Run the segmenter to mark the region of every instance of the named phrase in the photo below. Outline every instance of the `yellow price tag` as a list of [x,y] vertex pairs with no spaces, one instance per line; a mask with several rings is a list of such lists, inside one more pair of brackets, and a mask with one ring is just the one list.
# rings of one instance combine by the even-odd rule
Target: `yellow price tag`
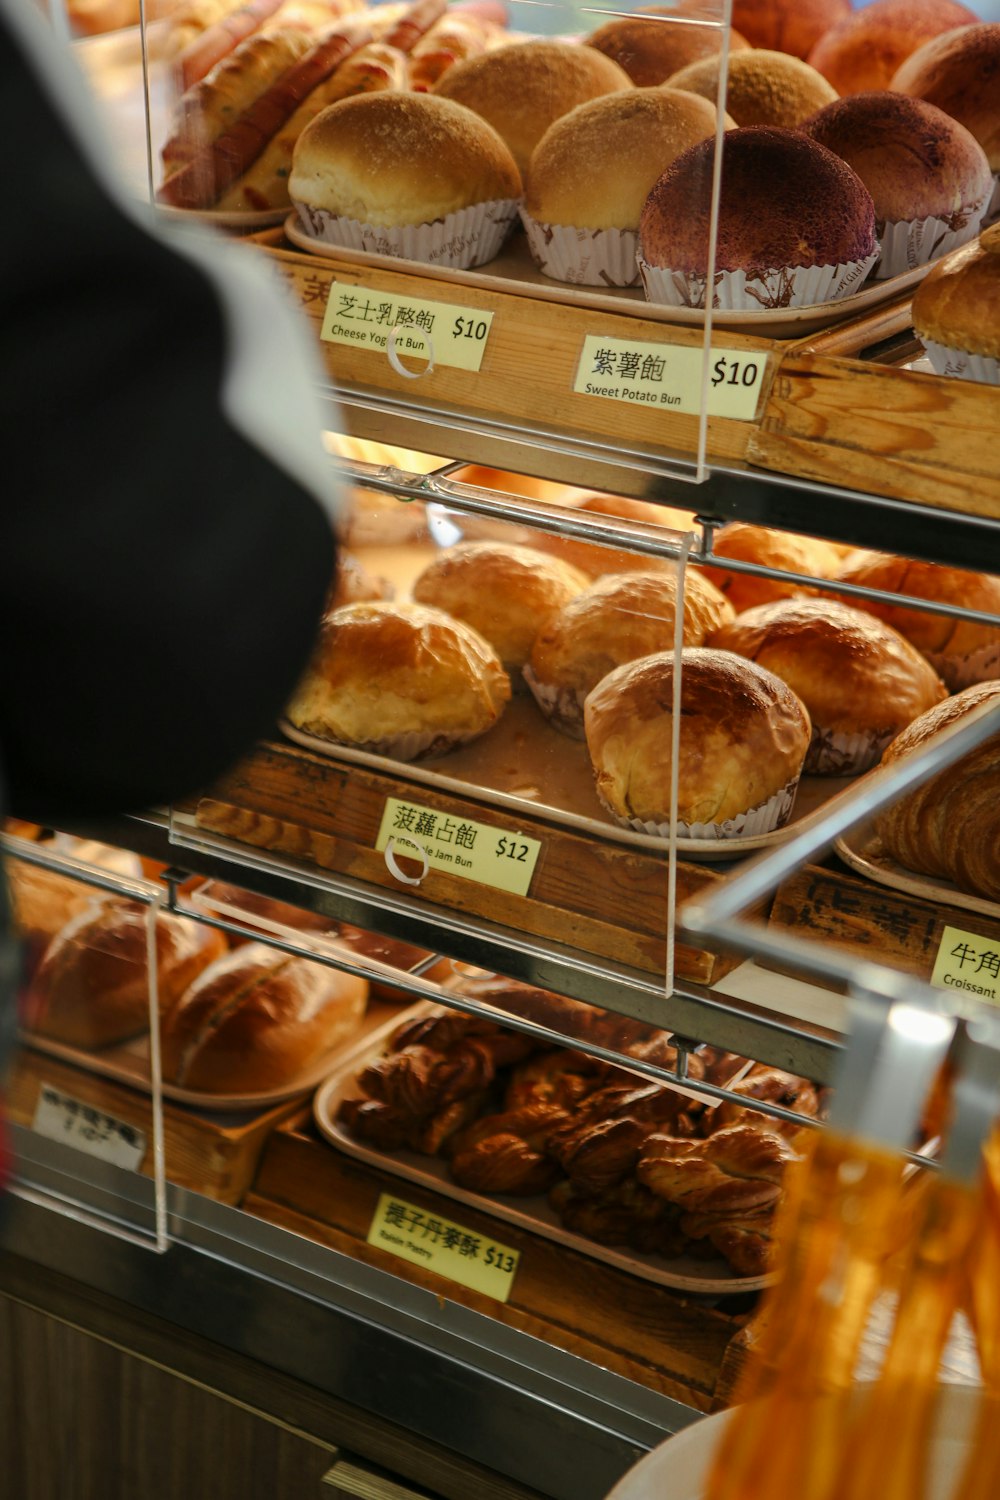
[[957,928],[945,925],[930,982],[933,986],[963,994],[977,996],[988,1002],[1000,1003],[1000,938],[988,938]]
[[[527,895],[542,843],[517,831],[507,830],[450,815],[441,811],[394,798],[387,798],[375,848],[385,853],[390,869],[408,883],[418,884],[432,867],[512,894]],[[423,863],[423,873],[416,876],[400,876],[396,861],[399,856]]]
[[380,1196],[367,1238],[367,1244],[383,1249],[412,1264],[425,1267],[448,1279],[502,1302],[508,1301],[520,1260],[520,1251],[473,1232],[461,1225],[414,1206],[395,1195],[384,1193]]
[[444,365],[476,373],[481,367],[494,316],[492,311],[393,294],[352,283],[332,282],[320,335],[324,341],[384,352],[393,360],[407,354],[436,365]]
[[[701,410],[702,347],[617,339],[591,335],[585,338],[573,388],[578,393],[618,400],[629,404],[695,415]],[[708,414],[743,421],[754,421],[767,367],[766,352],[713,347],[709,358]]]

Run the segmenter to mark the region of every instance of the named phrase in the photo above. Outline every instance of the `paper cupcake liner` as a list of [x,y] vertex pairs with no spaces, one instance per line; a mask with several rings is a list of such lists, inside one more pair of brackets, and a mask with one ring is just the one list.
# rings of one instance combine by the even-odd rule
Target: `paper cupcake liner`
[[320,739],[352,749],[400,761],[407,762],[439,755],[477,738],[489,728],[471,732],[453,731],[415,731],[404,734],[365,741],[347,740],[331,735],[316,735],[313,731],[300,729],[294,723],[291,727],[316,739]]
[[878,763],[885,748],[897,731],[893,729],[877,732],[861,732],[849,734],[815,727],[803,767],[803,773],[824,776],[851,776],[860,774]]
[[984,215],[983,222],[984,226],[991,223],[1000,216],[1000,171],[994,177],[994,189]]
[[954,347],[946,346],[920,336],[929,361],[935,373],[942,376],[958,378],[993,385],[1000,385],[1000,358],[974,354]]
[[881,255],[872,273],[873,280],[884,280],[904,273],[943,256],[972,240],[978,234],[990,196],[989,192],[973,206],[947,218],[933,217],[903,221],[888,221],[879,227],[878,233],[881,249]]
[[[841,300],[859,290],[878,257],[877,250],[864,259],[834,266],[793,266],[769,271],[758,277],[748,277],[745,271],[715,272],[713,307],[726,310],[777,310]],[[694,273],[648,266],[640,251],[637,258],[647,301],[679,307],[705,307],[706,278]]]
[[[676,826],[678,837],[709,841],[717,841],[762,835],[788,822],[794,803],[799,777],[796,777],[764,803],[721,823],[687,823],[679,819]],[[598,790],[598,799],[618,824],[648,835],[666,838],[670,837],[670,823],[622,817],[605,800]]]
[[623,287],[637,284],[640,278],[637,262],[638,235],[636,231],[579,227],[547,224],[531,217],[522,206],[520,213],[533,259],[541,273],[555,280],[578,285]]
[[976,683],[1000,678],[1000,640],[987,644],[972,652],[961,655],[951,653],[926,651],[922,653],[937,672],[951,692],[957,692]]
[[408,226],[376,226],[299,203],[294,205],[305,230],[313,239],[340,247],[456,269],[464,269],[483,264],[496,256],[517,218],[518,200],[495,200],[470,206],[432,222]]
[[564,688],[539,682],[529,663],[522,669],[522,676],[542,712],[556,728],[569,737],[580,740],[585,738],[584,727],[583,700],[574,689]]

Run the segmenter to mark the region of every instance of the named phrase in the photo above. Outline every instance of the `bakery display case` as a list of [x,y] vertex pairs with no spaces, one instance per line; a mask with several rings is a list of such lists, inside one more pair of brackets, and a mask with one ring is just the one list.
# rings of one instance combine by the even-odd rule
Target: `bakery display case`
[[[343,1453],[322,1480],[335,1494],[601,1497],[661,1437],[726,1404],[765,1336],[756,1311],[773,1269],[772,1223],[788,1165],[825,1121],[858,987],[882,1003],[931,987],[969,1017],[996,980],[992,737],[1000,598],[988,565],[998,534],[991,385],[927,371],[912,308],[926,265],[865,282],[836,301],[702,309],[649,299],[647,286],[592,285],[537,262],[528,221],[483,265],[441,266],[397,245],[325,240],[333,208],[165,205],[209,220],[274,265],[312,326],[331,380],[328,448],[351,498],[340,573],[314,661],[282,721],[228,776],[177,806],[41,840],[15,829],[3,841],[11,866],[62,878],[83,864],[110,906],[138,903],[138,928],[177,923],[198,935],[205,976],[185,975],[183,1008],[161,984],[160,1072],[125,1076],[136,1038],[53,1033],[57,1007],[44,958],[8,1096],[18,1177],[1,1238],[7,1293],[68,1312],[51,1286],[31,1292],[25,1263],[177,1335],[176,1371],[198,1379],[193,1338],[221,1352],[218,1391],[245,1400],[241,1362],[269,1373],[258,1406]],[[335,109],[392,94],[393,49],[470,87],[505,50],[456,8],[444,41],[428,8],[385,6],[372,40],[360,9],[335,20],[342,59],[385,69],[368,91],[324,98]],[[126,1164],[54,1139],[38,1123],[46,1089],[144,1135],[149,1152]],[[618,69],[634,18],[513,6],[507,28],[560,41],[571,30]],[[167,79],[184,49],[156,22],[148,106],[180,174],[205,144],[184,134]],[[657,45],[703,33],[729,45],[733,111],[761,40],[729,36],[730,11],[704,7],[656,25]],[[674,1186],[690,1143],[740,1203],[685,1205]],[[558,229],[559,170],[530,184],[527,220]],[[103,877],[67,839],[91,835],[141,863]],[[622,125],[624,86],[582,105],[597,131]],[[960,1329],[944,1360],[950,1377],[976,1379],[972,1340]],[[677,63],[710,97],[726,73],[710,56]],[[334,1020],[322,1036],[294,1019],[322,992]],[[266,997],[243,1029],[225,1030],[247,988]],[[905,1141],[915,1159],[934,1148],[930,1116]],[[699,234],[722,236],[717,184]],[[677,189],[695,220],[706,152],[700,176]],[[153,1350],[154,1328],[115,1334]],[[747,1140],[768,1157],[747,1179]],[[570,145],[546,135],[557,170]],[[310,31],[291,67],[316,53]]]

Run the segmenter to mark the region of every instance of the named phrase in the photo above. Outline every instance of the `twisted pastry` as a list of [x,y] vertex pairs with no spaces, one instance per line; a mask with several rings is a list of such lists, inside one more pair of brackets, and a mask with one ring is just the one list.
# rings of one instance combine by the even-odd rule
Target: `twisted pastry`
[[[819,1112],[819,1096],[813,1084],[780,1069],[756,1065],[749,1074],[732,1088],[732,1092],[748,1100],[761,1100],[777,1104],[800,1115],[815,1118]],[[705,1111],[703,1132],[708,1134],[742,1123],[766,1123],[769,1130],[793,1136],[798,1128],[789,1122],[762,1115],[748,1104],[744,1106],[726,1099],[716,1109]]]
[[685,1215],[680,1220],[681,1230],[693,1240],[706,1239],[729,1263],[742,1276],[759,1276],[772,1269],[776,1248],[773,1232],[774,1218],[773,1209],[766,1209],[758,1212],[719,1220],[713,1216]]
[[399,1027],[392,1037],[389,1048],[395,1052],[414,1046],[422,1046],[437,1052],[446,1052],[459,1044],[472,1039],[491,1049],[496,1068],[508,1066],[530,1055],[535,1049],[535,1042],[517,1033],[502,1029],[494,1023],[477,1016],[465,1015],[443,1007],[425,1016],[415,1018]]
[[549,1202],[567,1229],[606,1245],[628,1245],[636,1250],[674,1256],[682,1252],[685,1238],[679,1227],[676,1210],[652,1193],[634,1178],[629,1178],[600,1194],[589,1194],[567,1179],[557,1183],[549,1193]]
[[558,1168],[546,1150],[551,1130],[568,1119],[567,1111],[558,1105],[537,1103],[479,1119],[454,1138],[450,1169],[455,1182],[472,1190],[507,1194],[532,1195],[546,1190],[554,1181]]
[[731,1217],[775,1206],[780,1195],[782,1178],[788,1162],[797,1158],[789,1142],[775,1133],[750,1125],[736,1125],[713,1135],[703,1142],[684,1142],[680,1151],[676,1139],[653,1134],[645,1143],[636,1169],[639,1179],[654,1192],[692,1213]]

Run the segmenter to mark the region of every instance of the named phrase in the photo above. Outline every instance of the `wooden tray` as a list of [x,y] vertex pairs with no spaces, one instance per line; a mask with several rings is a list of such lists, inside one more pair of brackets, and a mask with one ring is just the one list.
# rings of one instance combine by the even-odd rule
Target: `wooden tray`
[[868,879],[902,893],[932,902],[944,903],[953,908],[974,912],[1000,920],[1000,903],[963,891],[944,878],[911,871],[894,860],[885,850],[872,824],[868,822],[857,826],[835,842],[836,852],[850,868]]
[[[550,301],[617,313],[631,305],[654,321],[701,329],[705,320],[703,310],[648,302],[641,285],[628,288],[599,288],[562,283],[544,275],[533,261],[525,234],[517,226],[498,256],[482,267],[464,270],[429,265],[401,258],[337,247],[308,235],[294,210],[284,218],[284,234],[298,248],[319,257],[353,261],[358,265],[392,270],[400,269],[459,287],[493,288]],[[913,289],[930,270],[930,263],[884,281],[869,281],[855,295],[837,301],[783,309],[716,309],[713,316],[713,328],[747,332],[774,339],[795,339],[849,320],[892,301]]]
[[451,1179],[443,1159],[404,1150],[386,1152],[357,1140],[337,1122],[337,1111],[344,1100],[358,1095],[357,1074],[363,1066],[381,1056],[390,1027],[381,1034],[372,1035],[366,1048],[331,1074],[313,1099],[313,1119],[319,1131],[339,1151],[433,1193],[444,1196],[650,1282],[696,1295],[724,1296],[758,1291],[773,1282],[773,1276],[741,1277],[720,1258],[708,1262],[692,1257],[665,1258],[657,1255],[603,1245],[566,1229],[544,1196],[499,1198],[465,1189]]
[[[452,817],[510,831],[511,815],[481,802],[470,789],[464,794],[416,785],[401,774],[342,764],[280,740],[259,744],[248,758],[201,796],[181,803],[173,811],[174,825],[186,840],[203,834],[292,856],[305,863],[412,896],[418,887],[400,884],[375,846],[387,798],[413,801]],[[504,892],[432,866],[419,886],[419,898],[432,906],[479,915],[514,930],[531,933],[662,976],[666,960],[667,863],[662,853],[561,827],[536,813],[518,818],[520,832],[542,844],[527,896]],[[741,961],[735,953],[677,945],[676,972],[687,979],[710,984]],[[678,867],[678,904],[722,878],[713,867],[682,860]],[[420,865],[397,852],[397,863],[410,875],[420,874]]]
[[[702,1411],[712,1410],[734,1337],[744,1325],[751,1298],[715,1305],[652,1283],[514,1225],[504,1226],[503,1242],[520,1252],[520,1263],[508,1302],[504,1304],[394,1256],[366,1240],[381,1193],[400,1193],[399,1178],[333,1150],[303,1114],[284,1122],[268,1139],[253,1190],[245,1197],[242,1208],[256,1216],[425,1288],[438,1298],[461,1304]],[[405,1187],[406,1200],[434,1215],[456,1218],[475,1235],[494,1236],[498,1230],[494,1217],[473,1207],[460,1208],[439,1194],[414,1185]]]
[[[286,1100],[252,1112],[206,1112],[164,1100],[163,1116],[166,1175],[171,1182],[228,1204],[239,1204],[252,1181],[260,1155],[272,1130],[298,1108],[296,1100]],[[9,1119],[31,1128],[41,1089],[46,1084],[84,1104],[90,1105],[145,1133],[148,1148],[139,1169],[145,1176],[153,1176],[150,1098],[132,1083],[126,1084],[102,1076],[85,1066],[64,1061],[27,1045],[17,1049],[4,1083],[4,1109]]]

